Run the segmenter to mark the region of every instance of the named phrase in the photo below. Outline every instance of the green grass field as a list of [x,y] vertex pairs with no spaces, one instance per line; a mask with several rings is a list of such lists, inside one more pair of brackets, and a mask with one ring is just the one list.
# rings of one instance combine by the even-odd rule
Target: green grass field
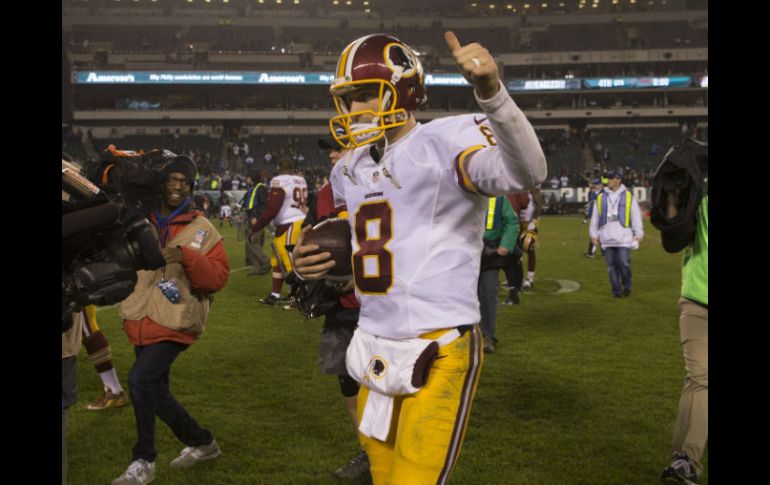
[[[603,258],[586,259],[587,229],[577,216],[543,218],[535,289],[522,295],[520,306],[501,306],[498,315],[498,352],[486,356],[463,450],[450,483],[456,484],[589,485],[645,485],[659,483],[659,474],[668,463],[670,442],[684,371],[678,328],[678,300],[681,256],[663,252],[657,231],[646,221],[647,235],[640,250],[632,253],[634,291],[630,298],[612,299]],[[246,277],[243,243],[237,241],[233,228],[222,227],[232,272],[228,284],[216,297],[203,337],[176,360],[171,373],[172,393],[202,425],[210,429],[223,449],[221,457],[180,472],[167,466],[183,447],[161,421],[157,419],[156,483],[208,485],[231,484],[337,484],[331,473],[355,454],[357,444],[352,426],[344,408],[336,378],[320,374],[317,363],[320,320],[307,320],[295,311],[261,305],[257,300],[269,292],[270,276]],[[71,485],[108,484],[127,467],[136,434],[132,406],[101,412],[87,411],[84,406],[101,392],[101,382],[82,349],[79,359],[79,401],[71,410],[69,425],[69,476]],[[115,308],[103,308],[98,313],[99,323],[112,345],[115,367],[125,388],[134,352],[124,333]],[[555,280],[569,280],[580,284],[578,291],[557,293],[561,285]]]

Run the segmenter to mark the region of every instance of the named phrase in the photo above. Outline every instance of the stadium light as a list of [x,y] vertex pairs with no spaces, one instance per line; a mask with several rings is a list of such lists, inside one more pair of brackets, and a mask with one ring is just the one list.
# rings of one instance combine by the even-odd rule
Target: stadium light
[[338,5],[339,3],[339,1],[337,0],[333,0],[333,5]]
[[496,8],[495,4],[490,4],[489,7],[490,9],[494,9]]
[[368,6],[369,5],[369,1],[367,0],[365,0],[363,3],[364,6]]
[[346,5],[351,5],[352,3],[352,1],[350,0],[346,0]]
[[513,8],[514,7],[510,4],[507,4],[506,7],[506,9],[510,9],[509,10]]
[[294,0],[294,4],[300,4],[300,0]]
[[258,0],[258,3],[263,4],[264,2],[264,0]]
[[541,6],[543,8],[547,8],[548,6],[548,4],[546,3],[542,3]]
[[473,8],[477,7],[477,3],[471,3],[471,7],[475,7]]
[[525,9],[529,9],[530,8],[530,4],[526,3],[525,2],[524,7]]
[[363,11],[368,14],[369,13],[372,11],[368,8]]
[[282,4],[282,0],[276,0],[276,4]]

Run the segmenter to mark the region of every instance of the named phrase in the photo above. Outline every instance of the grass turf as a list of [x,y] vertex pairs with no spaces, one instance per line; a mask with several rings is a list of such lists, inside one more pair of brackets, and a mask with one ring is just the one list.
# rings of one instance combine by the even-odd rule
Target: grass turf
[[[646,237],[639,251],[632,252],[634,291],[629,298],[613,299],[603,259],[586,259],[587,229],[577,217],[563,216],[542,219],[535,288],[521,295],[521,305],[499,307],[497,326],[498,352],[486,356],[464,446],[450,483],[468,485],[484,484],[643,485],[656,483],[669,458],[669,449],[684,372],[678,329],[678,300],[681,256],[664,253],[657,232],[645,221]],[[334,484],[332,471],[352,457],[359,448],[335,378],[321,374],[317,366],[320,319],[308,320],[296,312],[257,303],[270,290],[270,276],[247,277],[242,242],[237,242],[234,228],[222,227],[232,272],[226,288],[217,295],[203,336],[177,359],[171,370],[171,391],[199,423],[211,430],[224,451],[219,458],[182,471],[167,466],[183,447],[161,420],[156,420],[156,483],[209,485],[230,484]],[[79,357],[79,401],[71,410],[69,421],[69,484],[108,484],[127,467],[135,437],[134,417],[130,404],[120,409],[95,412],[84,407],[101,392],[101,383],[83,349]],[[98,322],[112,344],[114,365],[125,388],[134,352],[123,332],[116,307],[99,309]],[[557,279],[579,283],[578,291],[558,292],[565,285]]]

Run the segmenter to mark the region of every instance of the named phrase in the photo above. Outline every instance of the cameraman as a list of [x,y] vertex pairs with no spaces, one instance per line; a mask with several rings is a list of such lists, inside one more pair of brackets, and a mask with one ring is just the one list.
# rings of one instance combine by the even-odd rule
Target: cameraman
[[196,422],[170,393],[169,384],[170,367],[179,354],[193,344],[203,331],[211,303],[211,295],[225,286],[229,273],[228,262],[221,236],[200,211],[195,211],[189,197],[194,187],[195,165],[187,156],[177,156],[164,167],[161,173],[161,197],[149,218],[157,232],[166,266],[154,271],[139,271],[133,293],[121,303],[120,312],[128,338],[134,346],[136,359],[128,379],[137,428],[137,440],[132,453],[132,460],[126,471],[112,483],[116,485],[140,485],[148,483],[155,478],[155,415],[171,428],[176,437],[186,445],[179,456],[171,462],[171,467],[185,467],[220,455],[220,450],[211,433]]

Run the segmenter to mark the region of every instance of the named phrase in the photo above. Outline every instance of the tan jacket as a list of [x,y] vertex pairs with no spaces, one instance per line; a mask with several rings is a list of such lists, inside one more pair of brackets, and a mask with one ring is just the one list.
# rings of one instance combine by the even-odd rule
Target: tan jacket
[[[138,271],[136,285],[134,291],[120,306],[120,315],[124,320],[139,321],[146,317],[163,327],[200,336],[204,329],[212,299],[211,295],[194,290],[186,275],[181,263],[174,263],[154,271]],[[180,231],[168,242],[167,247],[178,246],[204,254],[213,248],[222,238],[212,224],[204,217],[195,217],[185,228]],[[157,287],[162,278],[176,280],[176,285],[181,295],[181,300],[175,304],[171,303]]]

